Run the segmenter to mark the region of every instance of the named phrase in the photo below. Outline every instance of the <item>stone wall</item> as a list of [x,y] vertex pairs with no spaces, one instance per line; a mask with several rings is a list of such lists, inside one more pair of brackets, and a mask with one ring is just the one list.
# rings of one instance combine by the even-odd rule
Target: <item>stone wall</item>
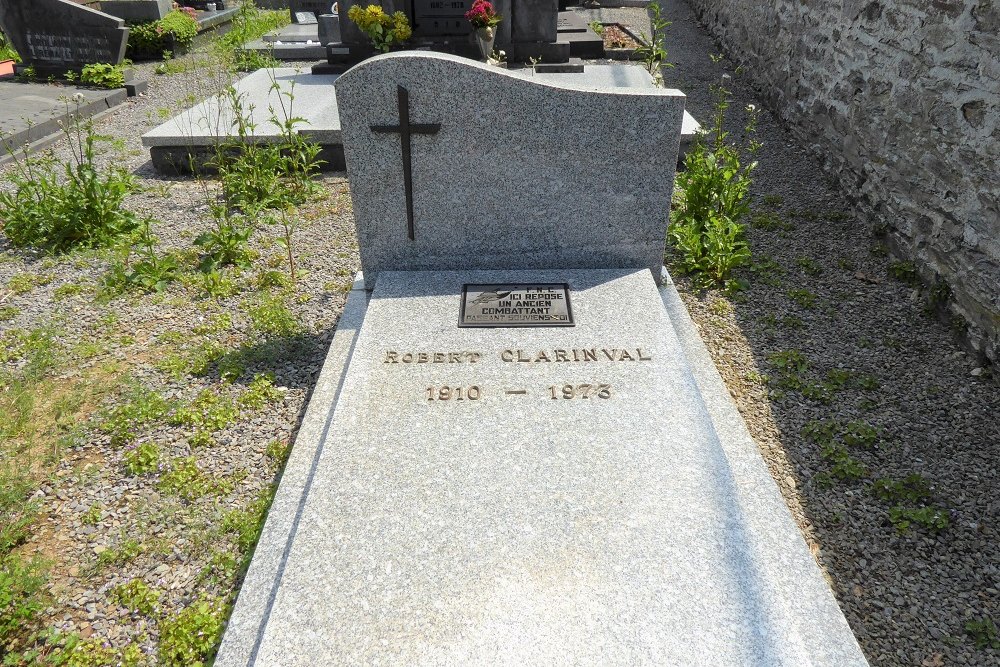
[[1000,36],[1000,0],[724,0],[687,0],[733,59],[742,62],[772,109],[820,157],[875,227],[887,233],[890,249],[897,259],[912,260],[937,298],[950,294],[947,311],[966,320],[970,345],[996,363],[1000,361]]

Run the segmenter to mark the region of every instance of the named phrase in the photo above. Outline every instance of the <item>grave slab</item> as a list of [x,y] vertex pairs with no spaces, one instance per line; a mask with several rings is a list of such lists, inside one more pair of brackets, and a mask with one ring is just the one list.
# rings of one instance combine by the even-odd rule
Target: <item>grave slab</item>
[[[298,131],[321,145],[323,152],[320,157],[326,161],[324,169],[344,169],[337,101],[332,85],[340,75],[315,75],[293,68],[277,68],[273,70],[259,70],[248,75],[235,84],[236,92],[242,96],[244,109],[254,108],[251,117],[256,128],[249,140],[263,142],[275,142],[280,136],[277,126],[272,123],[270,107],[274,109],[279,119],[284,117],[281,107],[283,101],[287,108],[288,100],[272,88],[272,74],[282,93],[294,92],[293,115],[304,119],[305,123],[298,127]],[[150,149],[156,168],[169,173],[185,170],[189,156],[201,159],[220,142],[234,136],[232,105],[227,100],[213,96],[146,133],[142,139],[144,146]]]
[[[325,368],[321,409],[312,405],[300,439],[318,444],[293,453],[294,467],[282,484],[216,662],[217,667],[376,664],[704,664],[721,665],[867,665],[829,589],[720,381],[713,378],[668,280],[659,288],[644,269],[469,272],[382,272],[362,317],[352,310],[331,368]],[[576,325],[568,328],[474,329],[456,327],[462,285],[471,283],[568,283]],[[357,289],[350,298],[360,307],[364,294]]]

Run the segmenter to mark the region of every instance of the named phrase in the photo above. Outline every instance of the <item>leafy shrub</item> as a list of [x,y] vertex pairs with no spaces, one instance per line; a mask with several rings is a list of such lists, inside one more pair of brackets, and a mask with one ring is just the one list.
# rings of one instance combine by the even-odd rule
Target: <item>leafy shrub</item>
[[136,476],[150,473],[156,471],[160,456],[160,452],[157,446],[153,443],[146,443],[142,444],[126,453],[124,457],[125,466],[130,474]]
[[357,25],[360,30],[367,35],[375,49],[380,52],[385,53],[389,51],[392,45],[402,43],[409,39],[412,33],[407,16],[400,11],[387,15],[380,5],[369,5],[363,8],[359,5],[352,5],[348,12],[348,18]]
[[15,167],[7,177],[14,186],[13,191],[0,191],[0,221],[3,231],[14,246],[33,247],[53,252],[65,252],[73,249],[107,246],[136,229],[138,223],[134,214],[122,208],[123,201],[136,187],[135,179],[125,168],[114,165],[101,169],[96,162],[96,143],[109,139],[94,133],[92,120],[80,121],[77,115],[73,123],[64,127],[64,133],[69,141],[73,156],[71,161],[60,164],[50,157],[39,159],[25,157],[15,162]]
[[0,31],[0,61],[5,60],[13,60],[17,62],[21,61],[20,57],[4,34]]
[[14,554],[0,555],[0,657],[23,637],[35,621],[38,614],[46,606],[40,594],[45,581],[41,566],[38,561],[26,561]]
[[198,22],[187,13],[179,10],[173,10],[158,21],[131,25],[128,40],[129,57],[134,58],[160,58],[165,51],[178,52],[185,52],[189,49],[198,33]]
[[289,11],[271,11],[258,9],[252,2],[244,2],[231,23],[231,29],[216,42],[216,47],[219,57],[226,61],[233,70],[246,71],[278,66],[278,61],[272,57],[249,50],[244,47],[247,42],[257,39],[269,32],[288,24],[290,20]]
[[131,63],[125,60],[122,64],[116,65],[105,63],[96,63],[85,65],[82,70],[80,76],[80,82],[101,88],[112,89],[124,87],[125,81],[125,69]]
[[[726,111],[729,105],[727,89],[713,86],[717,99],[714,127],[706,134],[699,136],[684,158],[684,169],[677,177],[680,194],[676,202],[669,231],[670,240],[680,252],[680,266],[683,271],[705,277],[715,283],[723,283],[734,269],[750,262],[750,253],[740,221],[749,211],[748,195],[752,180],[751,175],[758,163],[742,164],[741,159],[756,152],[761,145],[751,138],[745,151],[734,143],[727,142],[729,134],[723,128]],[[749,119],[745,131],[749,137],[755,132],[756,111],[751,105],[748,109]]]

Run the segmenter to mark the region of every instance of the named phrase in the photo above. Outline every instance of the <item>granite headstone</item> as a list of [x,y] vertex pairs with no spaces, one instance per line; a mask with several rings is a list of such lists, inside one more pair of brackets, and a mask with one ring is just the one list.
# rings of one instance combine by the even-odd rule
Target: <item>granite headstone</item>
[[103,13],[68,0],[0,0],[0,26],[26,64],[34,67],[38,73],[59,73],[93,63],[120,64],[125,56],[128,32],[123,19]]
[[[454,56],[429,52],[404,52],[375,57],[346,72],[335,85],[366,284],[373,285],[380,271],[391,266],[394,270],[623,267],[646,266],[658,280],[674,177],[674,162],[665,158],[677,154],[685,99],[680,91],[657,88],[597,89],[533,81],[530,77]],[[602,120],[603,132],[567,132],[565,118],[593,118]],[[398,131],[401,89],[408,93],[409,133],[402,141]],[[424,125],[440,124],[434,133]]]
[[100,10],[105,13],[122,19],[130,24],[157,21],[165,16],[172,10],[173,0],[101,0]]
[[[307,23],[311,24],[316,22],[316,17],[322,14],[330,14],[335,0],[291,0],[289,7],[291,18],[294,23]],[[310,13],[313,16],[305,16]]]

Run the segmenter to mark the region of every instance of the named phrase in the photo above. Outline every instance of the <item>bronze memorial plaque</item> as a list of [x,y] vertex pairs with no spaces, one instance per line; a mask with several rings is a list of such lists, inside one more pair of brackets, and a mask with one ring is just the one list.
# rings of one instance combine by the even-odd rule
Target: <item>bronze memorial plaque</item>
[[467,284],[463,286],[459,327],[533,327],[574,326],[570,300],[569,286],[565,283],[529,283],[525,284]]

